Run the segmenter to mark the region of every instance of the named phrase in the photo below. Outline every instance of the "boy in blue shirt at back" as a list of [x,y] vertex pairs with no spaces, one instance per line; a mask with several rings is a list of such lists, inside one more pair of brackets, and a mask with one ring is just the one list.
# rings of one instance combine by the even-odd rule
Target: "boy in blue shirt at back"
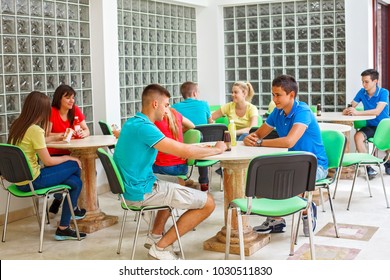
[[[357,151],[360,153],[367,153],[366,140],[374,136],[377,126],[382,119],[389,118],[389,91],[378,86],[379,73],[374,69],[367,69],[361,73],[361,78],[363,86],[358,92],[351,103],[353,107],[344,108],[343,115],[376,115],[376,119],[367,120],[367,126],[362,128],[355,133],[354,139]],[[370,166],[367,166],[367,173],[370,180],[374,178],[379,173]],[[389,162],[385,163],[385,172],[390,175],[390,163]],[[364,107],[364,111],[357,111],[356,107],[361,101]]]

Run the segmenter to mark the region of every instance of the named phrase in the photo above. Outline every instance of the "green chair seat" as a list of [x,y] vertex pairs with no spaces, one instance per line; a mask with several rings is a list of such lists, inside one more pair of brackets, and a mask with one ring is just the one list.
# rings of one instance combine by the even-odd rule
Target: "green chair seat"
[[[292,197],[292,198],[277,200],[263,198],[257,199],[252,200],[252,206],[251,213],[256,214],[262,216],[272,217],[281,216],[285,216],[290,215],[306,208],[308,202],[300,197]],[[231,202],[237,205],[245,214],[247,211],[247,198],[238,198],[240,199],[235,199]]]
[[213,165],[219,162],[218,160],[197,160],[195,166],[198,167],[208,167]]
[[[66,189],[70,190],[71,188],[67,185],[56,185],[54,188],[52,187],[45,188],[36,190],[34,190],[35,193],[40,196],[43,196],[48,193],[53,193],[57,191],[57,190],[60,191],[64,189]],[[35,195],[30,191],[26,192],[25,191],[21,191],[15,184],[11,184],[7,189],[11,194],[17,197],[31,197]]]
[[370,154],[366,153],[346,153],[344,156],[342,164],[343,167],[354,165],[358,164],[356,163],[369,164],[378,164],[383,163],[383,159],[378,158]]

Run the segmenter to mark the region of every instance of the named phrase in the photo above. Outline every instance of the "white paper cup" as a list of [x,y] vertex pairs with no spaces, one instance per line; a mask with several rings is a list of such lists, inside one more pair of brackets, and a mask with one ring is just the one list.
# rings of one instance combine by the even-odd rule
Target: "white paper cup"
[[70,128],[67,128],[64,134],[63,141],[68,142],[66,143],[70,143],[70,141],[74,132],[74,130]]

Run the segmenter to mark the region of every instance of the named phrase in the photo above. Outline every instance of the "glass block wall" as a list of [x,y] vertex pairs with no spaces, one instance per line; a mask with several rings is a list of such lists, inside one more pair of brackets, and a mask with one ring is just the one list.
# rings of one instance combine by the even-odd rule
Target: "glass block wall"
[[143,88],[150,83],[159,83],[168,89],[172,97],[172,103],[179,102],[181,97],[179,86],[186,81],[197,81],[196,26],[195,8],[146,0],[117,0],[118,6],[119,57],[121,120],[122,124],[137,112],[141,110],[141,96]]
[[0,142],[6,142],[9,125],[19,114],[22,107],[23,101],[27,94],[34,90],[40,91],[52,96],[56,87],[62,83],[71,85],[77,91],[76,103],[84,112],[88,126],[93,134],[93,118],[91,80],[90,43],[89,0],[69,0],[65,1],[55,0],[1,0],[0,31]]
[[345,106],[346,75],[345,54],[345,14],[344,0],[306,0],[304,1],[289,1],[227,7],[224,8],[224,25],[226,97],[226,101],[230,101],[232,82],[239,80],[250,81],[254,88],[256,94],[252,102],[261,109],[266,109],[271,99],[271,81],[280,74],[288,74],[294,76],[299,83],[298,99],[311,105],[321,103],[324,111],[341,111]]

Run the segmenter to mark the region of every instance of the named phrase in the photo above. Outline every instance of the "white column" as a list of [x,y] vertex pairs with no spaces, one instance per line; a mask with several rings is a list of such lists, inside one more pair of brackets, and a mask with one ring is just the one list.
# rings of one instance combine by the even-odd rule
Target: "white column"
[[94,0],[90,2],[90,16],[91,38],[92,82],[93,94],[94,124],[95,134],[101,134],[100,128],[97,122],[103,120],[110,124],[115,123],[120,125],[120,94],[119,71],[118,35],[117,1]]

